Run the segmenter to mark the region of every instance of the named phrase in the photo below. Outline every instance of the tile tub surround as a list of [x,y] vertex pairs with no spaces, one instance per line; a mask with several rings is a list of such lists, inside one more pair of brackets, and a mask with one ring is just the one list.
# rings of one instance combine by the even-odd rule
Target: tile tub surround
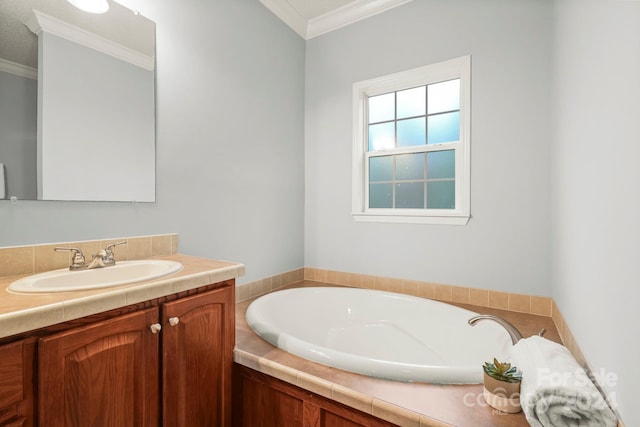
[[[258,337],[246,323],[245,315],[246,309],[253,298],[236,304],[236,339],[235,362],[269,375],[401,426],[443,426],[478,427],[483,426],[510,427],[529,426],[523,414],[505,415],[495,412],[485,404],[482,395],[482,385],[442,385],[419,383],[404,383],[377,379],[321,365],[295,356],[277,348]],[[536,335],[542,327],[547,329],[546,337],[560,343],[560,337],[551,317],[459,303],[452,304],[481,313],[498,315],[510,321],[520,329],[524,336]],[[333,284],[305,281],[293,286],[330,286]]]
[[0,277],[0,339],[83,317],[164,296],[243,276],[245,268],[243,264],[231,262],[214,260],[178,254],[148,257],[149,258],[170,260],[182,263],[183,269],[177,273],[154,280],[107,288],[82,291],[38,294],[21,294],[11,293],[6,290],[10,283],[32,273],[16,276]]

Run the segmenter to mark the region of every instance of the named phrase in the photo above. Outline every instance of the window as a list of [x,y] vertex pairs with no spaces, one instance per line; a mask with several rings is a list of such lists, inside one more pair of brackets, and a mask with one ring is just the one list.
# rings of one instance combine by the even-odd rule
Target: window
[[353,169],[353,216],[358,221],[403,222],[443,224],[466,224],[470,216],[469,202],[470,172],[469,152],[470,76],[470,56],[455,59],[375,79],[355,83],[353,87],[354,116]]

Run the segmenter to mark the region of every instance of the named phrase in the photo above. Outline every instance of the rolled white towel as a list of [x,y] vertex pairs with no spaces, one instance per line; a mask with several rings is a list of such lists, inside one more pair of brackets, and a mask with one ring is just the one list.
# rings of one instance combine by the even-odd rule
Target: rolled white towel
[[600,392],[589,378],[584,370],[573,357],[566,347],[539,336],[534,336],[520,340],[512,348],[511,361],[522,373],[520,402],[527,420],[532,427],[613,427],[617,426],[617,419]]

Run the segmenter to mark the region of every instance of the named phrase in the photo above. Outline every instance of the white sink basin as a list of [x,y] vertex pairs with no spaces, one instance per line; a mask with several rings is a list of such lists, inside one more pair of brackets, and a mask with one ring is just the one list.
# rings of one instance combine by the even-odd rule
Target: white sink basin
[[181,263],[167,260],[138,260],[117,262],[115,266],[79,271],[71,271],[67,268],[37,274],[12,282],[7,289],[14,292],[27,293],[42,293],[72,291],[110,287],[155,279],[180,271],[183,267]]

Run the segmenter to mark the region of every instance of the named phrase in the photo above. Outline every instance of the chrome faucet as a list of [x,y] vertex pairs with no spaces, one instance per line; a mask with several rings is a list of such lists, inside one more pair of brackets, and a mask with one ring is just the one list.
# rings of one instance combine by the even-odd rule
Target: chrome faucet
[[105,265],[106,266],[110,266],[115,265],[116,262],[114,257],[113,248],[117,246],[126,245],[128,241],[121,241],[121,242],[110,244],[105,247],[104,252],[103,261]]
[[83,270],[87,268],[87,264],[85,262],[85,257],[81,250],[77,248],[71,248],[55,247],[53,251],[68,251],[72,252],[72,258],[71,263],[69,266],[69,270],[72,271]]
[[77,248],[67,248],[57,247],[53,249],[56,251],[72,251],[72,261],[69,267],[69,270],[74,271],[101,268],[112,266],[116,264],[113,251],[114,247],[126,244],[126,241],[119,242],[107,245],[105,249],[99,251],[92,256],[92,260],[87,264],[85,261],[85,257],[81,250]]
[[[509,335],[512,341],[513,346],[523,337],[519,330],[512,324],[506,320],[500,317],[492,315],[479,315],[475,316],[468,320],[469,325],[474,326],[478,321],[483,320],[492,320],[498,323],[505,328]],[[545,332],[541,332],[541,334]]]

